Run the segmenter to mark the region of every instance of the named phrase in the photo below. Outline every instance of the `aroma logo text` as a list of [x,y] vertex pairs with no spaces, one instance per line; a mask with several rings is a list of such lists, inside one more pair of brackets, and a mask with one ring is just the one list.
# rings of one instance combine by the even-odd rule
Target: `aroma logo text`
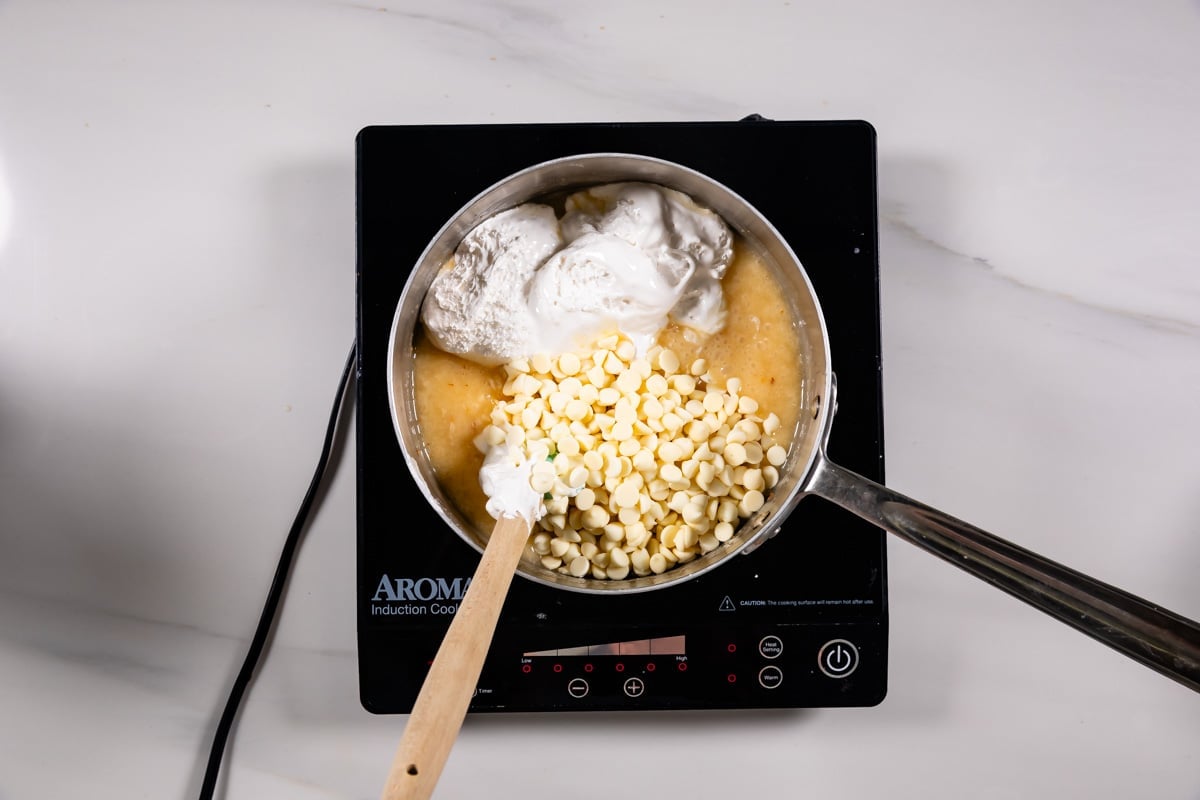
[[461,601],[471,582],[471,577],[460,577],[450,578],[440,577],[400,578],[392,579],[385,573],[380,579],[372,599],[373,602],[388,601],[419,601],[423,602],[436,601]]

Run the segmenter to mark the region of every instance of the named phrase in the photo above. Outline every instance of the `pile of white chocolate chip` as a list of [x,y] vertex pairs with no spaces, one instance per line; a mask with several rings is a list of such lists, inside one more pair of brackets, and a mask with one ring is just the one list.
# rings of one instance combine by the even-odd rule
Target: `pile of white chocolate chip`
[[756,400],[740,393],[740,381],[731,377],[723,388],[714,386],[703,359],[685,366],[672,350],[655,347],[639,358],[632,342],[616,334],[600,339],[591,353],[536,356],[507,363],[504,397],[493,409],[490,423],[474,442],[482,452],[502,443],[519,448],[534,463],[529,483],[544,496],[546,509],[530,542],[545,567],[575,576],[617,580],[660,573],[717,548],[732,538],[738,523],[763,507],[764,493],[776,485],[787,451],[773,439],[781,424],[775,413],[760,418]]

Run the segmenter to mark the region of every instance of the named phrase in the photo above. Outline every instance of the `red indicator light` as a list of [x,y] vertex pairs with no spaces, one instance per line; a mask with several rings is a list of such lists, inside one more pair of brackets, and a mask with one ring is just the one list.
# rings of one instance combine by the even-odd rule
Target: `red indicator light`
[[557,663],[553,665],[553,671],[556,673],[561,673],[563,669],[562,663],[561,665]]
[[734,643],[729,643],[726,648],[728,653],[735,653],[737,649],[737,645]]
[[657,666],[652,662],[646,664],[645,669],[648,672],[654,672]]
[[528,664],[523,664],[521,668],[523,673],[529,674],[532,669],[532,665],[527,663]]
[[737,679],[737,675],[733,673],[727,674],[727,682],[731,684],[736,683]]
[[584,665],[584,671],[588,673],[592,673],[594,668],[592,663],[588,663]]
[[687,670],[687,663],[685,662],[679,662],[678,665],[678,670],[682,672]]
[[617,663],[615,666],[615,670],[619,673],[624,672],[625,668],[624,664],[622,663]]

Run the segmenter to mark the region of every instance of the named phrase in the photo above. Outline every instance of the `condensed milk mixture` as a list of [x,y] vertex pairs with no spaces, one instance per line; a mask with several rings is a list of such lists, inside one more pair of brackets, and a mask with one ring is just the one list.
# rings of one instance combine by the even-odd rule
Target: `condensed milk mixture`
[[657,574],[717,548],[732,538],[740,522],[762,507],[784,464],[800,409],[802,368],[799,336],[780,281],[762,258],[734,236],[721,218],[677,191],[640,182],[595,186],[567,197],[561,219],[550,205],[529,203],[493,216],[469,233],[428,291],[416,340],[414,385],[417,417],[433,469],[450,500],[483,532],[501,515],[519,515],[536,522],[529,543],[545,567],[579,577],[611,579]]

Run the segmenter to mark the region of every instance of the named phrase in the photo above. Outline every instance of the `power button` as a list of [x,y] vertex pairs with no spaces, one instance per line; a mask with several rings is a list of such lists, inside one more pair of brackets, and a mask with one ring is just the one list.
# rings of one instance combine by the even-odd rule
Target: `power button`
[[845,639],[835,639],[824,644],[820,649],[818,655],[818,666],[825,675],[832,678],[844,678],[854,672],[859,662],[859,653],[855,645]]

